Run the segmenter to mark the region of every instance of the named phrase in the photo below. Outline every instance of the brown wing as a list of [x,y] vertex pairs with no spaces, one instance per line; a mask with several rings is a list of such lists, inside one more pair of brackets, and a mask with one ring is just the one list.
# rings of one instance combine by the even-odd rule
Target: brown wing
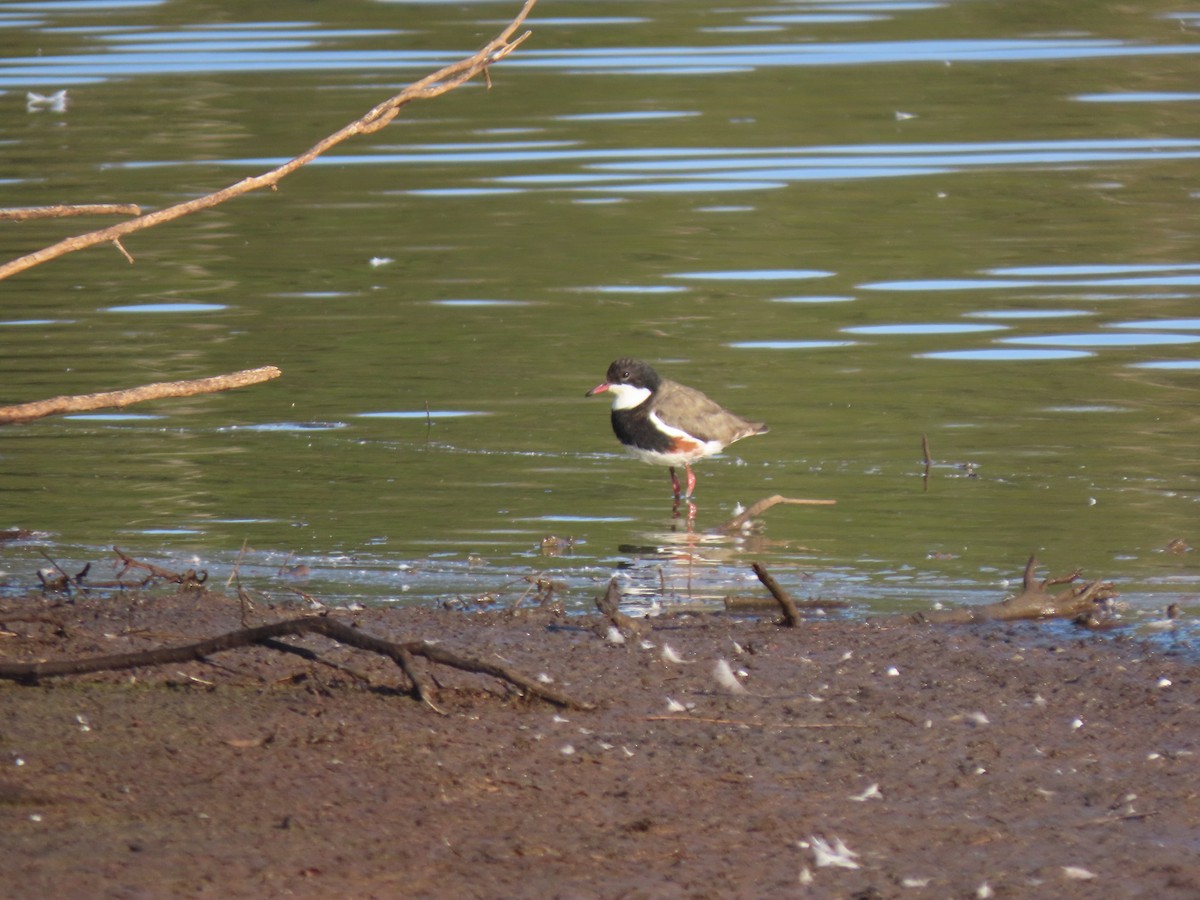
[[662,380],[653,402],[654,410],[664,423],[682,430],[703,441],[717,441],[724,445],[752,435],[764,433],[768,430],[764,423],[746,420],[728,411],[699,391],[669,380]]

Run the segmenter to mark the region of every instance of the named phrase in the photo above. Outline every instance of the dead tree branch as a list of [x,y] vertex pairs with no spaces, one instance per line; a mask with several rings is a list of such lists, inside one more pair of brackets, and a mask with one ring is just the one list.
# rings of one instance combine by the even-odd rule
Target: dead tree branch
[[388,125],[404,106],[413,101],[435,98],[456,88],[480,74],[487,75],[488,67],[510,55],[532,32],[517,34],[537,0],[525,0],[524,6],[510,24],[476,53],[443,68],[410,85],[399,93],[377,105],[363,116],[321,140],[299,156],[265,173],[244,179],[221,190],[155,211],[100,230],[67,238],[55,244],[0,265],[0,280],[66,254],[111,241],[120,249],[120,239],[126,235],[170,221],[197,211],[214,207],[235,197],[264,188],[274,188],[285,177],[348,138],[373,133]]
[[22,221],[47,218],[58,218],[95,215],[126,215],[137,216],[141,214],[141,207],[135,204],[100,203],[96,204],[60,204],[49,206],[0,209],[0,221]]
[[234,373],[191,380],[156,383],[129,389],[81,395],[69,395],[0,408],[0,425],[18,423],[48,416],[75,413],[104,408],[120,407],[155,399],[182,397],[234,389],[263,382],[279,377],[282,373],[276,366],[266,366]]
[[[1078,570],[1064,576],[1052,576],[1039,581],[1036,577],[1037,560],[1032,555],[1026,564],[1021,593],[994,603],[941,610],[934,610],[885,618],[885,622],[909,622],[919,624],[973,624],[991,621],[1009,621],[1060,618],[1074,619],[1081,624],[1093,626],[1108,614],[1112,601],[1119,595],[1111,583],[1099,581],[1076,583],[1081,575]],[[1071,584],[1068,588],[1053,595],[1046,589],[1052,585]]]
[[510,684],[522,692],[562,707],[587,710],[590,705],[577,700],[507,666],[460,655],[440,644],[423,641],[396,643],[372,636],[329,617],[312,616],[238,630],[190,644],[108,656],[26,663],[0,662],[0,678],[26,684],[35,684],[45,678],[205,660],[210,655],[256,644],[270,647],[278,638],[308,634],[319,634],[341,643],[389,658],[409,676],[414,696],[432,706],[430,688],[422,677],[414,677],[413,658],[422,657],[431,662],[468,672],[487,675]]

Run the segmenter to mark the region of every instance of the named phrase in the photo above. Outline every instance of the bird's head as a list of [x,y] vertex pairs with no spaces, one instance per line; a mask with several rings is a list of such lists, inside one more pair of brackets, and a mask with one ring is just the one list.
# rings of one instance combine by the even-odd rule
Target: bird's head
[[586,396],[593,396],[606,392],[613,393],[613,409],[626,409],[636,407],[649,398],[661,383],[661,379],[652,367],[644,361],[630,358],[622,358],[612,362],[607,371],[605,381],[588,391]]

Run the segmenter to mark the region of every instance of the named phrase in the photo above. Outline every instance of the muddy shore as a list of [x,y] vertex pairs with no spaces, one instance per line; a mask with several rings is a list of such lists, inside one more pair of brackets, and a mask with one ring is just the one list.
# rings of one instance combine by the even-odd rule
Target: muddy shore
[[[1192,898],[1200,896],[1200,707],[1196,664],[1128,639],[1049,638],[1030,624],[938,628],[825,621],[785,630],[766,618],[694,615],[643,622],[642,635],[615,645],[586,617],[378,609],[328,614],[387,640],[431,639],[479,659],[499,660],[595,708],[567,709],[523,696],[500,680],[417,662],[440,683],[437,712],[410,697],[394,662],[314,636],[295,640],[346,670],[256,646],[197,662],[48,680],[35,687],[0,681],[0,853],[6,861],[0,894],[10,897],[856,897],[1001,897]],[[118,653],[209,637],[242,626],[238,601],[210,593],[154,593],[52,603],[38,597],[4,604],[0,660],[8,662]],[[300,607],[252,610],[253,624],[307,613]],[[724,659],[737,683],[714,674]]]

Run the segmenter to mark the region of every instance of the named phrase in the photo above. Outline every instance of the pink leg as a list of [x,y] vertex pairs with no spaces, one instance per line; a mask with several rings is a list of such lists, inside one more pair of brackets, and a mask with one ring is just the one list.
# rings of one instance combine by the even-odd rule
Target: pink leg
[[694,492],[696,478],[694,473],[690,467],[690,464],[684,468],[686,468],[687,491],[686,497],[690,499]]
[[[673,487],[674,497],[679,500],[681,494],[681,487],[674,466],[669,469]],[[688,469],[690,475],[690,468],[689,470]]]

